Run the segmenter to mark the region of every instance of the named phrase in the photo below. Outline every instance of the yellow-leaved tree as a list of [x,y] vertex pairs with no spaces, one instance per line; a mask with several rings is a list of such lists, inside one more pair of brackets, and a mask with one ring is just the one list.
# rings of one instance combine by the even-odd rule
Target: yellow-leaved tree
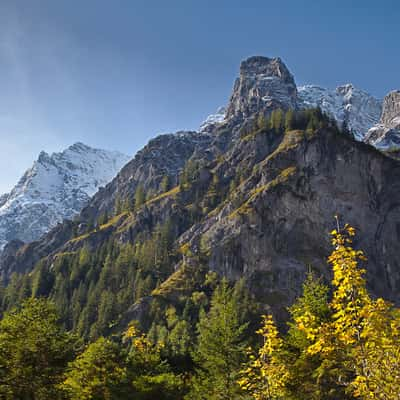
[[400,400],[400,326],[399,311],[391,304],[380,298],[372,299],[367,290],[364,276],[366,271],[359,265],[367,260],[363,252],[352,247],[355,229],[346,224],[341,230],[338,223],[338,228],[331,232],[332,236],[332,243],[335,248],[328,260],[333,270],[333,278],[332,283],[335,288],[330,306],[332,313],[330,320],[320,325],[316,324],[312,315],[304,314],[298,317],[296,322],[297,326],[305,332],[311,343],[307,350],[311,354],[319,354],[323,359],[322,367],[335,371],[337,383],[346,386],[349,393],[356,397],[367,399]]
[[309,277],[304,286],[303,294],[289,310],[292,319],[289,323],[289,332],[284,336],[280,336],[271,316],[264,317],[263,327],[258,333],[262,335],[264,343],[241,374],[240,384],[255,400],[288,399],[314,399],[318,400],[359,398],[367,400],[400,400],[400,310],[381,298],[374,299],[367,291],[364,264],[367,260],[363,252],[353,248],[353,241],[356,233],[354,228],[346,224],[342,229],[337,222],[337,229],[331,232],[334,249],[328,260],[332,267],[333,275],[332,283],[333,291],[332,296],[328,295],[328,288]]
[[280,338],[278,330],[271,315],[263,316],[263,326],[257,333],[261,335],[263,339],[263,344],[259,350],[257,356],[251,355],[250,360],[245,369],[241,370],[241,377],[239,381],[240,386],[256,400],[270,400],[284,397],[286,393],[285,388],[290,376],[288,369],[282,359],[281,354],[283,347],[283,340]]

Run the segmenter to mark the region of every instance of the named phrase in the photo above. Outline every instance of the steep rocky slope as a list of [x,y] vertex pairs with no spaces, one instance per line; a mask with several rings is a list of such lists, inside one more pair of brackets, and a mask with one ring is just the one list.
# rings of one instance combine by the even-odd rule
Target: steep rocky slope
[[[243,160],[251,154],[254,158],[251,175],[237,189],[234,194],[218,211],[207,217],[180,238],[181,244],[189,243],[194,253],[200,242],[208,249],[210,268],[232,279],[246,276],[260,297],[265,297],[266,302],[289,303],[296,294],[307,268],[314,268],[327,275],[326,255],[331,251],[328,233],[334,225],[334,216],[338,215],[342,223],[348,222],[357,228],[360,236],[357,245],[365,249],[369,257],[368,272],[371,289],[376,294],[399,301],[400,279],[400,265],[397,259],[400,234],[400,199],[398,193],[400,186],[400,164],[384,156],[372,148],[352,140],[329,129],[323,129],[310,134],[298,131],[288,131],[275,150],[271,149],[268,134],[261,133],[249,143],[239,142],[226,157],[228,166],[237,158]],[[221,164],[216,170],[223,176],[226,165]]]
[[400,91],[393,91],[385,97],[383,104],[383,109],[380,121],[369,130],[365,139],[367,143],[371,144],[380,149],[384,150],[399,149],[400,147]]
[[126,155],[116,152],[94,149],[81,143],[77,143],[60,153],[49,154],[42,152],[32,166],[23,176],[10,193],[0,197],[0,250],[9,241],[16,239],[26,242],[30,242],[38,239],[64,219],[70,219],[79,213],[99,187],[106,185],[129,159]]
[[226,113],[228,119],[234,118],[238,120],[244,119],[261,111],[266,112],[279,108],[286,110],[290,108],[297,108],[297,88],[293,77],[285,65],[280,58],[251,57],[241,63],[239,76],[235,82],[232,95],[229,102]]
[[[37,242],[25,246],[15,243],[7,248],[7,258],[0,259],[0,269],[5,276],[34,269],[34,275],[46,268],[58,284],[62,281],[52,274],[58,274],[57,260],[76,255],[85,248],[93,254],[122,245],[142,246],[144,241],[166,223],[172,228],[173,252],[169,265],[160,275],[154,254],[154,284],[144,296],[123,309],[122,321],[144,317],[154,298],[173,303],[193,290],[193,282],[199,269],[213,270],[234,280],[244,276],[256,298],[283,314],[286,307],[298,292],[307,270],[313,268],[326,277],[330,273],[325,260],[331,249],[328,233],[334,225],[334,215],[356,227],[360,233],[357,245],[365,249],[368,256],[368,282],[373,292],[395,301],[400,301],[400,269],[397,246],[400,236],[400,162],[388,157],[367,144],[361,143],[341,133],[335,124],[317,111],[301,112],[294,127],[271,129],[268,124],[260,126],[256,116],[262,113],[267,116],[276,108],[298,108],[297,90],[293,78],[281,60],[254,56],[243,63],[224,119],[218,121],[202,133],[186,132],[161,136],[153,140],[127,164],[113,181],[95,195],[76,221],[60,225]],[[145,189],[148,198],[140,206],[113,215],[117,198],[133,203],[139,185]],[[79,276],[88,286],[97,274],[93,270],[82,270]],[[88,221],[98,221],[105,212],[111,217],[91,229]],[[46,291],[54,296],[57,287],[47,284]],[[162,188],[161,183],[166,175],[169,179],[169,188]],[[128,265],[126,275],[137,273],[134,266]],[[40,258],[40,266],[33,267]]]

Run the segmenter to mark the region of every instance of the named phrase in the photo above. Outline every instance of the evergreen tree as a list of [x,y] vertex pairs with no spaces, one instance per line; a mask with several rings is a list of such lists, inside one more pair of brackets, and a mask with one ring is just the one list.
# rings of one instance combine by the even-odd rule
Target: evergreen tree
[[61,394],[58,385],[62,380],[62,374],[68,362],[73,359],[75,338],[62,330],[58,323],[58,317],[52,304],[43,299],[29,299],[17,310],[7,313],[0,323],[0,397],[7,400],[18,399],[34,400],[35,399],[52,400],[60,398]]
[[60,386],[68,395],[71,400],[108,400],[125,398],[129,399],[129,388],[125,363],[118,346],[107,339],[101,337],[95,342],[90,344],[83,353],[70,363],[64,381]]
[[224,279],[214,292],[211,302],[211,307],[208,313],[202,312],[198,326],[198,345],[194,357],[198,367],[188,399],[200,399],[227,400],[241,398],[242,392],[237,382],[237,376],[244,356],[246,344],[244,334],[248,324],[241,324],[238,314],[238,305],[232,291]]
[[285,131],[288,131],[293,129],[294,128],[295,120],[295,115],[293,110],[291,109],[287,111],[285,115],[284,126]]
[[54,277],[44,262],[39,262],[36,268],[32,284],[32,296],[35,297],[47,296],[50,292],[52,286],[54,282]]
[[145,203],[146,197],[143,186],[142,184],[139,184],[136,189],[134,198],[135,202],[134,201],[135,207],[134,205],[135,211],[139,210],[144,203]]
[[161,190],[163,193],[169,191],[171,188],[171,181],[169,176],[168,175],[164,175],[161,181],[160,186]]
[[128,357],[128,362],[129,374],[132,386],[132,393],[135,400],[168,400],[181,399],[183,394],[184,388],[182,377],[173,373],[170,367],[161,357],[162,345],[151,343],[145,335],[139,333],[133,324],[124,334],[124,339],[131,342],[130,351]]
[[122,210],[122,203],[121,199],[119,195],[117,195],[116,199],[115,197],[114,210],[114,215],[118,215],[121,214]]
[[302,294],[289,309],[291,319],[288,323],[289,329],[287,339],[291,345],[299,349],[304,349],[309,345],[309,341],[303,331],[298,329],[295,321],[303,315],[309,312],[320,323],[327,321],[330,315],[329,300],[329,287],[323,284],[320,279],[317,279],[313,273],[309,272],[303,285],[303,290]]
[[270,119],[270,128],[276,132],[277,133],[282,133],[284,126],[284,114],[282,110],[281,109],[277,109],[272,111]]
[[289,309],[291,319],[288,323],[289,328],[288,333],[285,339],[286,351],[284,358],[287,368],[290,372],[291,379],[287,383],[287,395],[295,398],[304,399],[334,399],[338,397],[345,399],[347,398],[342,387],[338,386],[332,374],[333,370],[323,363],[323,358],[316,355],[310,355],[307,348],[313,343],[296,323],[304,314],[312,315],[317,324],[321,324],[327,322],[332,314],[329,305],[329,288],[316,278],[313,272],[309,272],[303,285],[303,293]]

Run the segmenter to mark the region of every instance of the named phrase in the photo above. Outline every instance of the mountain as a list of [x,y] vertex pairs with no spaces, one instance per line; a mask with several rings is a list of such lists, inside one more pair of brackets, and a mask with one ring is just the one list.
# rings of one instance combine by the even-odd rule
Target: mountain
[[[121,329],[133,319],[139,320],[146,331],[154,321],[161,323],[163,312],[171,306],[180,312],[207,296],[210,270],[233,281],[243,278],[255,298],[282,319],[286,317],[286,308],[298,294],[307,271],[311,269],[328,280],[331,274],[325,259],[332,249],[328,234],[335,227],[334,215],[339,216],[340,224],[349,223],[358,230],[356,247],[363,248],[368,256],[367,275],[369,287],[374,294],[400,303],[400,266],[398,254],[400,235],[400,162],[341,131],[335,122],[317,109],[304,108],[304,93],[296,88],[293,76],[280,58],[252,57],[243,61],[224,116],[201,132],[181,132],[159,136],[151,141],[127,163],[113,180],[93,196],[74,221],[65,221],[35,242],[25,245],[11,243],[0,258],[0,271],[7,280],[13,272],[18,272],[5,295],[8,306],[25,293],[51,297],[62,310],[65,324],[85,336],[108,335],[112,329]],[[342,90],[353,100],[358,92],[348,87]],[[284,115],[276,109],[287,110]]]
[[365,139],[367,143],[371,144],[380,149],[385,150],[400,149],[400,91],[396,90],[389,93],[385,98],[383,102],[383,111],[379,123],[375,124],[368,132]]
[[300,101],[300,108],[320,107],[326,113],[335,119],[341,127],[345,123],[348,129],[353,132],[357,140],[363,140],[367,131],[379,121],[382,111],[382,102],[365,92],[356,88],[351,84],[347,84],[338,87],[334,90],[330,90],[313,85],[299,86],[298,93]]
[[268,109],[305,109],[319,107],[324,112],[336,120],[341,128],[344,124],[354,134],[356,139],[363,141],[369,129],[378,124],[382,113],[382,101],[361,90],[356,88],[351,84],[342,85],[333,90],[328,89],[315,85],[296,86],[294,78],[280,58],[259,57],[251,57],[241,64],[239,76],[235,82],[233,92],[228,106],[219,108],[217,112],[209,116],[200,127],[200,131],[208,131],[217,124],[221,124],[226,119],[239,118],[246,118],[260,111],[268,113]]
[[10,193],[0,197],[0,250],[4,247],[7,242],[17,239],[24,242],[31,242],[38,239],[52,228],[65,219],[71,219],[80,212],[83,206],[87,204],[91,196],[101,187],[106,185],[130,158],[122,153],[95,149],[80,143],[76,143],[62,152],[49,155],[42,151],[33,165],[22,177]]
[[280,58],[270,58],[255,56],[257,57],[251,57],[241,63],[239,76],[236,80],[226,113],[227,119],[234,118],[239,120],[250,116],[261,111],[266,112],[279,108],[286,109],[297,107],[297,90],[294,78]]

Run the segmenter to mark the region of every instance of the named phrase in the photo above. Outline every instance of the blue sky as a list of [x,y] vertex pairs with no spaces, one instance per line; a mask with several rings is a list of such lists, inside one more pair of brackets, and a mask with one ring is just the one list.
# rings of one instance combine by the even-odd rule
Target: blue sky
[[332,87],[349,82],[381,98],[390,90],[400,88],[400,1],[388,0],[317,1],[287,0],[283,2],[264,0],[194,1],[78,0],[0,0],[0,172],[0,193],[7,191],[30,165],[41,150],[58,151],[77,141],[101,148],[116,149],[132,155],[157,133],[188,129],[195,129],[208,114],[227,102],[241,60],[251,55],[280,56],[294,75],[298,84],[311,83]]

